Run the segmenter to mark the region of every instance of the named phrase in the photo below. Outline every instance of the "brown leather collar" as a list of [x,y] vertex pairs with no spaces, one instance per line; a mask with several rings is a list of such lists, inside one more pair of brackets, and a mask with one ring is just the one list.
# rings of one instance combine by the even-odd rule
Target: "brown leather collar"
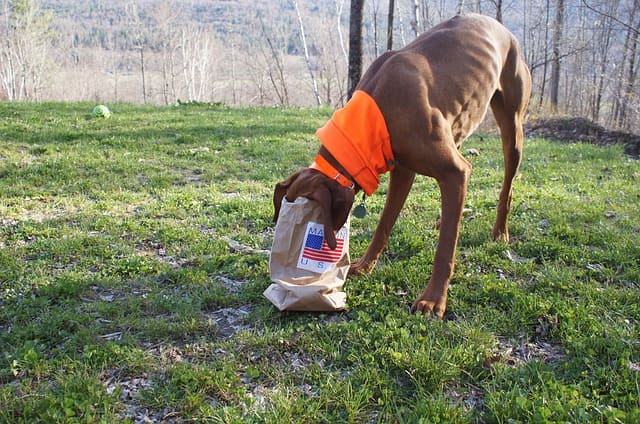
[[310,168],[315,169],[327,176],[329,178],[334,180],[344,187],[351,190],[356,194],[361,188],[355,183],[353,178],[345,171],[326,149],[321,148],[314,160]]

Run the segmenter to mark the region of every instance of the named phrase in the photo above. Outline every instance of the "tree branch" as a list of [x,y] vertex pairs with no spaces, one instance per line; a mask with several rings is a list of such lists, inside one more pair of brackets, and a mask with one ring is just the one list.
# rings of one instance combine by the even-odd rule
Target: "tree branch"
[[[580,47],[560,55],[557,58],[561,60],[567,57],[575,55],[588,50],[589,46],[584,46]],[[539,67],[549,63],[554,59],[548,57],[543,60],[533,64],[529,64],[529,68],[533,71]]]
[[621,25],[627,29],[637,34],[640,34],[640,29],[636,28],[631,25],[626,23],[611,15],[607,13],[603,12],[588,4],[586,0],[582,0],[582,2],[585,6],[588,9],[600,15],[608,18],[617,23]]

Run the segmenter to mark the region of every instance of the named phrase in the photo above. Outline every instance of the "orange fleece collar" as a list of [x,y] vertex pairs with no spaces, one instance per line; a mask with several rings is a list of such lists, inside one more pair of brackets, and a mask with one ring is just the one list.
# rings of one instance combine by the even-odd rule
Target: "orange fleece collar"
[[[342,108],[336,111],[328,122],[316,132],[322,144],[363,190],[367,195],[371,195],[379,185],[379,175],[394,169],[395,163],[388,131],[384,118],[373,98],[364,91],[356,90],[348,103]],[[316,168],[331,178],[338,179],[336,175],[329,175],[320,168]]]

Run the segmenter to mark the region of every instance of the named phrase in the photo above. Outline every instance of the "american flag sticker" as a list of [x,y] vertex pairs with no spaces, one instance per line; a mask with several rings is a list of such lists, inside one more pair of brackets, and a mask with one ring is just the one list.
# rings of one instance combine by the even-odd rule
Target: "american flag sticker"
[[301,269],[309,270],[318,273],[322,273],[334,267],[336,263],[340,260],[343,254],[345,239],[347,236],[347,229],[345,225],[336,235],[337,246],[335,250],[331,250],[324,239],[324,225],[313,222],[308,222],[306,230],[303,245],[300,252],[297,267]]

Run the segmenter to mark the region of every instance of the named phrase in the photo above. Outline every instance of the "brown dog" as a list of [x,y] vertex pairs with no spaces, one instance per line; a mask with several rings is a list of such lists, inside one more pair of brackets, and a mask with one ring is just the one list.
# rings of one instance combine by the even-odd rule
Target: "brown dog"
[[[436,26],[402,49],[384,54],[373,62],[356,88],[360,100],[351,100],[344,109],[336,112],[329,123],[318,131],[322,146],[312,167],[301,170],[276,186],[274,196],[275,220],[284,195],[290,202],[301,196],[318,201],[322,208],[326,239],[329,246],[335,248],[334,232],[343,225],[353,204],[355,193],[362,188],[367,195],[377,187],[377,174],[391,171],[386,203],[373,237],[363,257],[351,266],[350,274],[355,275],[370,272],[387,244],[390,233],[413,183],[416,173],[435,178],[440,188],[442,213],[439,238],[430,279],[423,292],[413,304],[412,311],[443,317],[446,307],[448,285],[453,272],[456,247],[471,165],[460,153],[461,143],[479,126],[490,104],[501,133],[505,170],[492,237],[497,240],[509,241],[508,218],[512,196],[512,182],[521,161],[523,145],[522,121],[531,92],[531,79],[517,40],[496,20],[481,15],[471,14],[455,17]],[[363,152],[362,147],[350,147],[352,140],[358,143],[372,138],[374,146]],[[354,156],[361,159],[357,165],[350,164]],[[375,121],[380,114],[383,122]],[[369,112],[359,112],[364,106]]]

